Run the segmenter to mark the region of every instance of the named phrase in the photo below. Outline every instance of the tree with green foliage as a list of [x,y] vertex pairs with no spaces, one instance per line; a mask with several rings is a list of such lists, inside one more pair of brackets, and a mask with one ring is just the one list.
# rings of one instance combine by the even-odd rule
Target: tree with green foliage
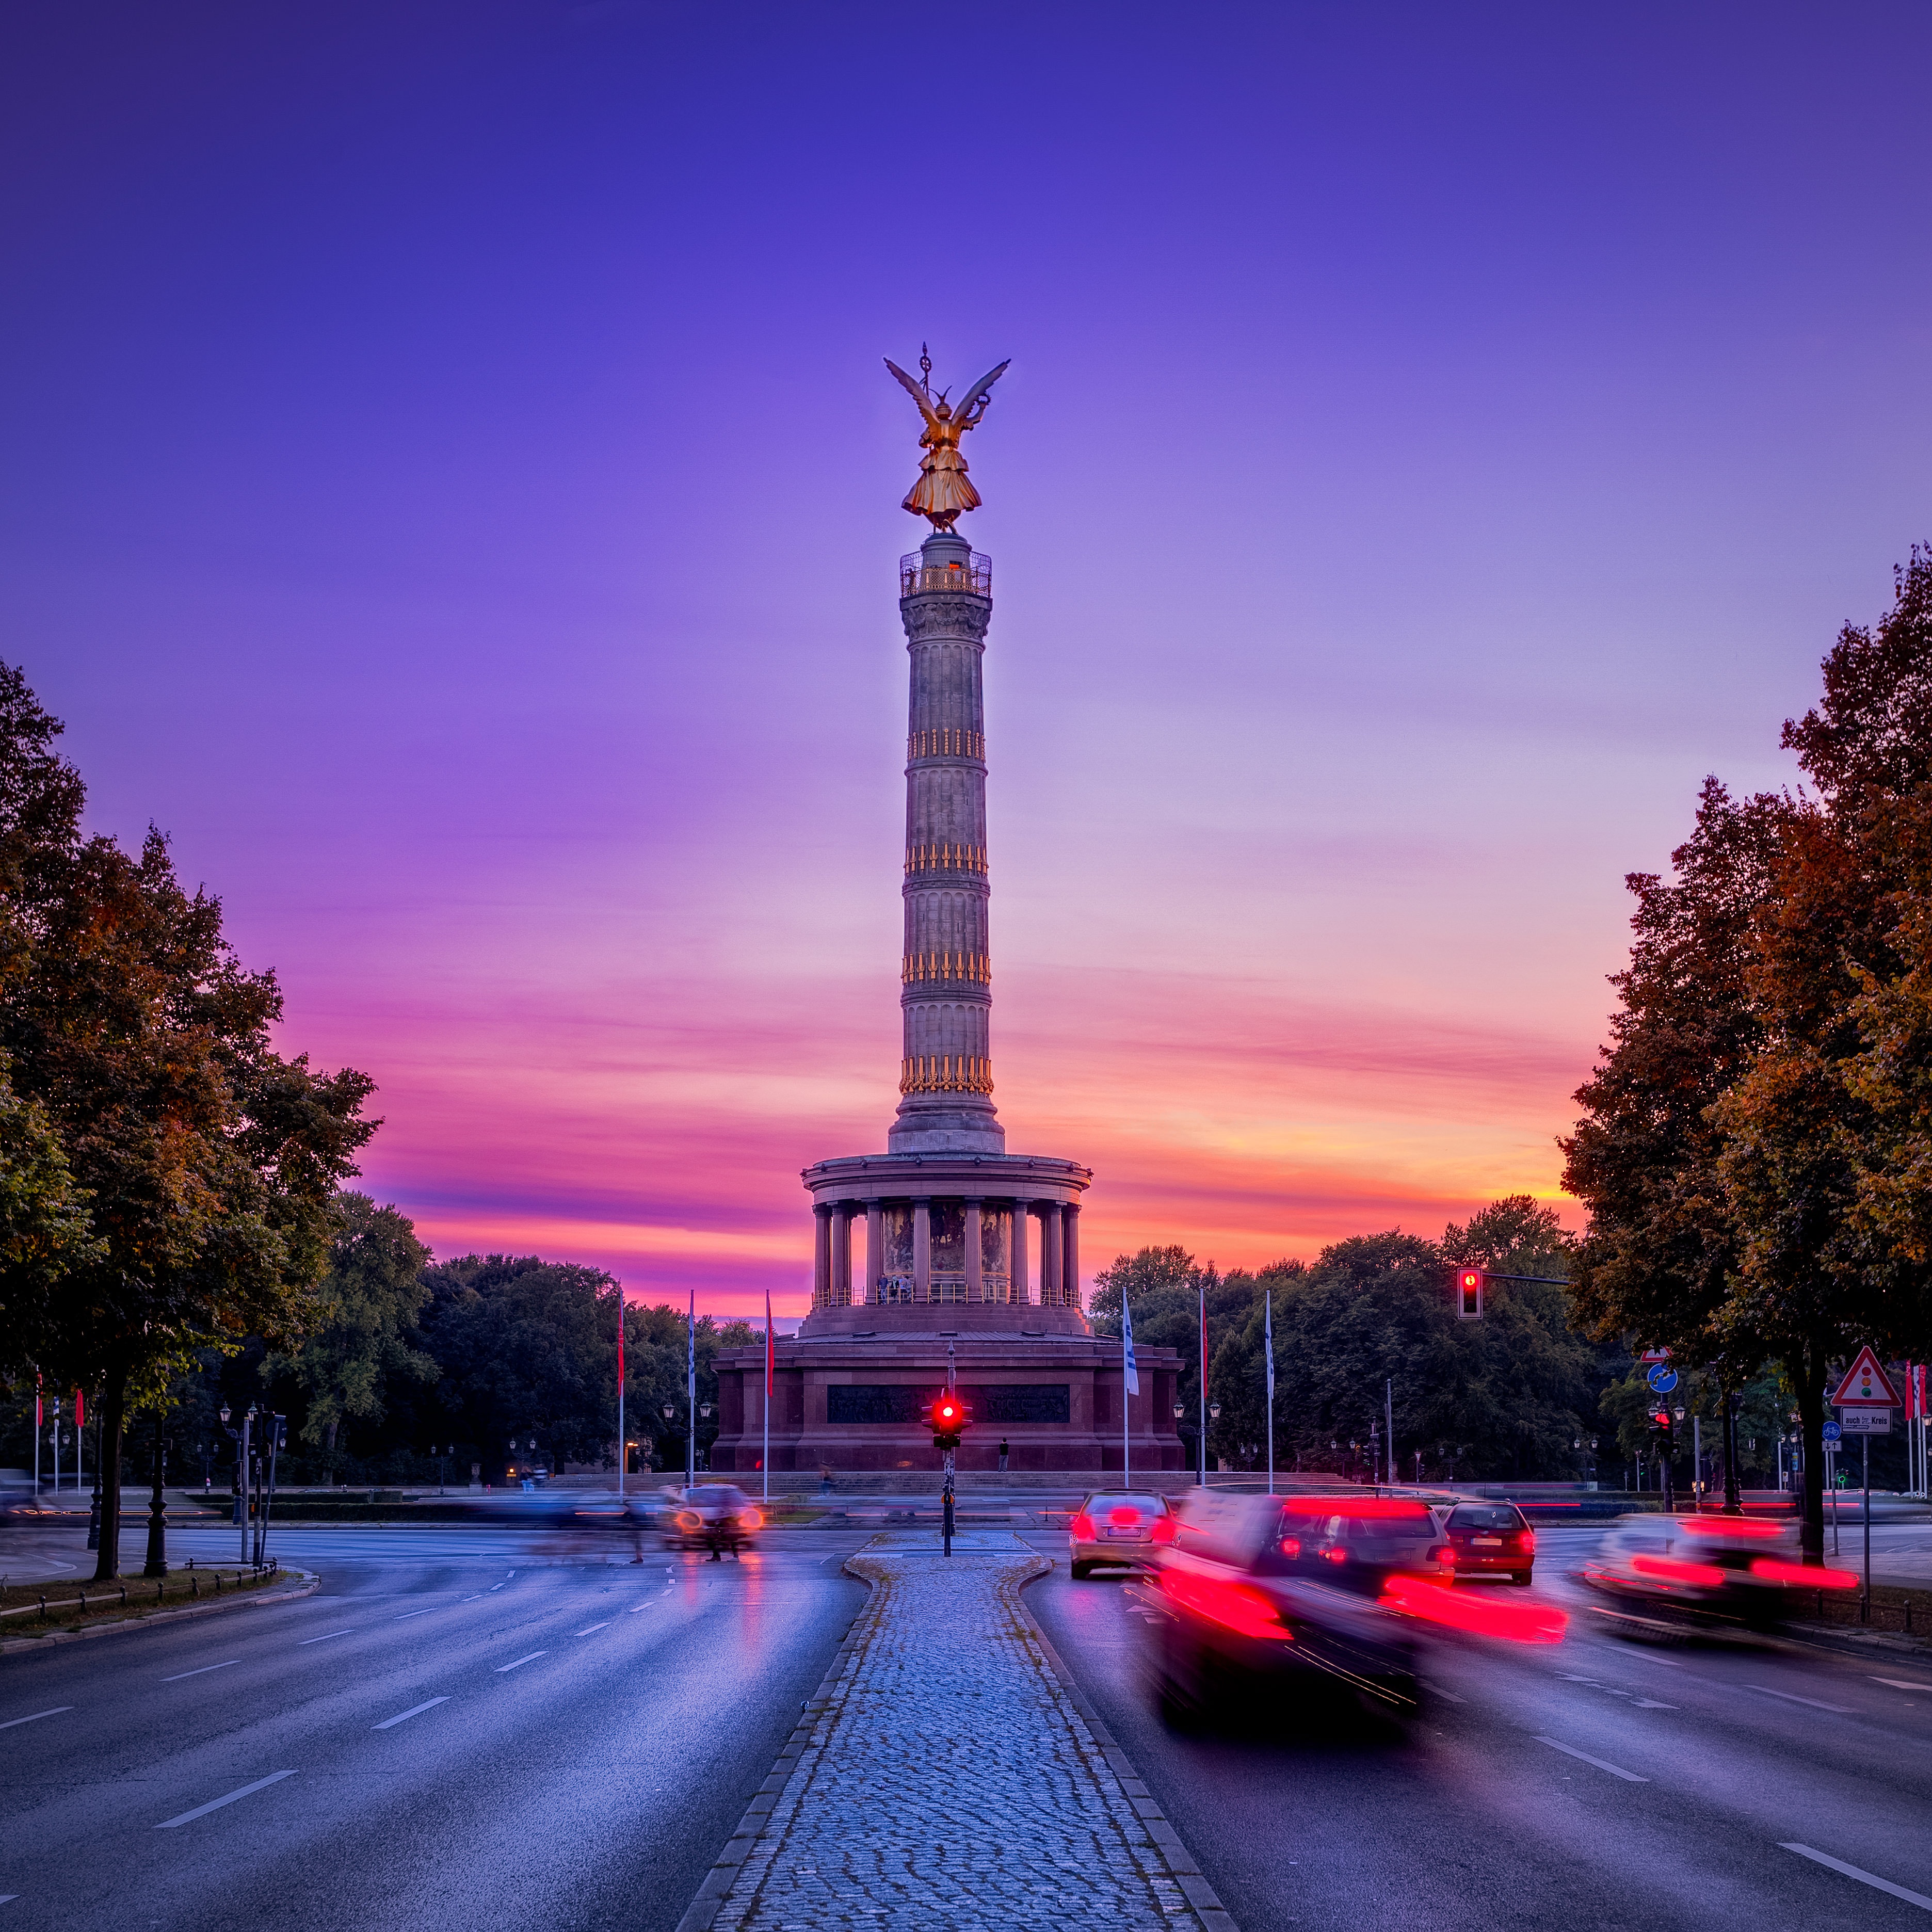
[[277,1339],[298,1334],[326,1262],[334,1193],[375,1126],[360,1116],[372,1083],[353,1070],[325,1076],[271,1045],[283,1005],[273,975],[243,970],[223,937],[220,902],[177,883],[164,838],[151,831],[137,856],[79,830],[84,794],[78,775],[52,750],[60,725],[40,707],[18,670],[0,665],[0,1038],[16,1096],[35,1108],[56,1138],[92,1244],[86,1258],[53,1278],[10,1282],[4,1346],[10,1370],[38,1366],[58,1382],[98,1390],[105,1442],[99,1580],[118,1574],[121,1436],[130,1403],[164,1404],[169,1384],[203,1346],[232,1346],[250,1332]]
[[421,1312],[430,1294],[423,1273],[432,1260],[408,1219],[392,1206],[380,1207],[367,1195],[345,1190],[337,1196],[328,1270],[318,1286],[311,1327],[293,1349],[269,1356],[264,1372],[290,1376],[307,1398],[300,1438],[319,1449],[332,1480],[339,1462],[338,1436],[344,1423],[380,1424],[386,1412],[389,1390],[396,1380],[430,1384],[441,1372],[435,1360],[415,1344]]

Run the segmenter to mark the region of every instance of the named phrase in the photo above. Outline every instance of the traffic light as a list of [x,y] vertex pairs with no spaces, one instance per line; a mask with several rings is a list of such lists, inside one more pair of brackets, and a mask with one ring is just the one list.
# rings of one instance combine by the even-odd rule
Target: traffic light
[[1648,1415],[1649,1430],[1664,1453],[1669,1454],[1672,1448],[1674,1432],[1672,1417],[1667,1410],[1660,1408]]
[[1466,1268],[1459,1270],[1456,1280],[1459,1316],[1464,1318],[1480,1318],[1483,1315],[1484,1274],[1479,1269]]
[[932,1405],[930,1416],[934,1446],[944,1450],[956,1450],[960,1445],[962,1434],[968,1420],[964,1405],[956,1395],[950,1392],[939,1396]]

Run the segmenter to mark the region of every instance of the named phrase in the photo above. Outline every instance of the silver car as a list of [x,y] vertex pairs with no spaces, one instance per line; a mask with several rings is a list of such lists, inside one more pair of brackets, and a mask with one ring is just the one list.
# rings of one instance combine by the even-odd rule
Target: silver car
[[1090,1494],[1071,1518],[1069,1526],[1070,1571],[1074,1580],[1084,1580],[1096,1567],[1138,1568],[1144,1564],[1155,1550],[1174,1540],[1176,1525],[1166,1498],[1160,1493],[1104,1491]]

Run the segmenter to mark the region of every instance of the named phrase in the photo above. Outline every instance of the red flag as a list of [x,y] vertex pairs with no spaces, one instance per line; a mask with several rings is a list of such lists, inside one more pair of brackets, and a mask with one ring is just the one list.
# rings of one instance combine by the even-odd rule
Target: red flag
[[76,1388],[74,1396],[74,1413],[75,1425],[77,1430],[84,1426],[84,1408],[82,1390]]
[[623,1292],[620,1285],[618,1290],[617,1304],[618,1317],[616,1360],[618,1385],[621,1392],[624,1384],[624,1314]]

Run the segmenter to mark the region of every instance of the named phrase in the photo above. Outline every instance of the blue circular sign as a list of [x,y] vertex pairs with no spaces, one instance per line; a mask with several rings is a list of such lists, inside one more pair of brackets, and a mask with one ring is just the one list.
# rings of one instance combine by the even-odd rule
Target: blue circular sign
[[1834,1420],[1822,1424],[1822,1435],[1823,1441],[1828,1443],[1838,1443],[1842,1438],[1842,1429],[1840,1424]]
[[1678,1378],[1676,1371],[1665,1364],[1656,1364],[1648,1370],[1646,1379],[1651,1389],[1659,1394],[1668,1394],[1677,1387]]

